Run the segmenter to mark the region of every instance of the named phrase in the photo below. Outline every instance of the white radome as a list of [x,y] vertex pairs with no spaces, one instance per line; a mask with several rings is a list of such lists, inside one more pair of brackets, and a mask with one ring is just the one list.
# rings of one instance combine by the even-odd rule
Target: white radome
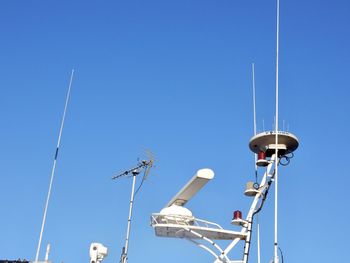
[[188,217],[193,217],[193,216],[192,212],[188,209],[182,206],[179,206],[174,204],[169,207],[167,207],[163,208],[160,212],[161,215],[166,216],[172,215]]

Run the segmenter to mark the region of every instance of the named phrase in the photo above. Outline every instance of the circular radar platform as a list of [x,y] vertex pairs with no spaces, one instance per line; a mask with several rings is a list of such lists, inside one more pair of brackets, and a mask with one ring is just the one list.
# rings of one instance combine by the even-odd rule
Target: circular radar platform
[[[249,145],[250,150],[257,154],[260,152],[265,152],[267,157],[271,157],[275,153],[276,147],[276,142],[275,144],[276,136],[276,131],[269,131],[263,132],[258,134],[251,138]],[[280,155],[283,155],[291,153],[297,149],[299,145],[298,138],[294,135],[288,132],[278,131],[278,143],[277,148]]]

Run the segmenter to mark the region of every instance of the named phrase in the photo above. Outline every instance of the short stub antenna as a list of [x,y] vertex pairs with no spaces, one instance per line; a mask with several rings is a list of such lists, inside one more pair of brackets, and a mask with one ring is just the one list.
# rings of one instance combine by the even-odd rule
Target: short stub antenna
[[[128,217],[126,237],[125,241],[125,245],[122,249],[122,253],[120,259],[120,263],[126,263],[128,259],[127,254],[128,256],[129,242],[131,230],[131,224],[133,208],[134,199],[135,195],[139,192],[144,181],[147,177],[154,163],[153,157],[149,159],[151,160],[143,160],[139,162],[136,166],[129,169],[123,172],[112,177],[113,180],[116,179],[123,177],[127,177],[131,176],[133,177],[129,207],[129,213]],[[141,182],[139,186],[135,192],[136,178],[143,170],[143,177]]]

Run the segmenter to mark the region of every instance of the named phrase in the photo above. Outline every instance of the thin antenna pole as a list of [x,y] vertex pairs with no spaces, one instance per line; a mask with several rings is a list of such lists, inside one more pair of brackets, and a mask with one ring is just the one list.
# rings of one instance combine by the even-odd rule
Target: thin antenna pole
[[[253,112],[254,130],[254,137],[257,133],[256,120],[256,95],[255,76],[255,65],[256,64],[252,63],[252,76],[253,100],[253,108],[254,114]],[[260,263],[260,232],[259,217],[257,214],[257,243],[258,263]],[[257,156],[258,155],[254,154],[255,160],[255,172],[256,182],[257,180],[257,166],[256,164],[257,160]]]
[[255,65],[256,64],[252,63],[252,80],[253,84],[252,82],[253,94],[253,113],[254,129],[254,134],[255,136],[257,132],[256,123],[256,101],[255,84]]
[[[128,259],[127,256],[129,247],[129,243],[131,228],[131,224],[133,209],[133,205],[135,196],[140,189],[151,168],[153,164],[153,159],[152,159],[148,161],[142,160],[137,166],[126,171],[120,174],[113,176],[112,179],[116,179],[121,177],[126,176],[130,173],[132,173],[133,178],[129,208],[129,213],[128,217],[127,230],[126,234],[125,245],[122,250],[121,258],[120,259],[120,263],[126,263]],[[141,184],[135,192],[136,178],[140,173],[141,169],[145,169]]]
[[260,228],[259,219],[259,215],[257,215],[257,241],[258,239],[257,245],[258,261],[258,263],[262,262],[261,261],[261,257],[260,254],[261,256],[260,247]]
[[74,74],[74,69],[72,69],[70,77],[69,85],[65,103],[65,105],[62,119],[58,138],[57,145],[55,153],[54,158],[51,174],[51,178],[50,180],[48,192],[45,207],[43,217],[39,239],[36,253],[35,262],[38,262],[42,239],[43,234],[46,221],[47,212],[52,188],[57,160],[60,144],[66,114],[68,103],[69,101],[71,88]]
[[[255,65],[256,64],[252,63],[252,80],[253,98],[253,127],[254,137],[257,133],[256,116],[256,100],[255,83]],[[257,160],[257,156],[258,155],[254,154],[255,160],[255,178],[257,182],[257,166],[256,164]]]
[[136,179],[137,174],[135,173],[134,172],[133,177],[132,187],[131,194],[129,210],[129,213],[128,220],[126,237],[125,246],[124,255],[122,263],[126,263],[127,262],[127,258],[129,243],[130,234],[131,226],[131,221],[133,209],[134,196]]
[[276,110],[275,123],[275,176],[274,174],[275,180],[275,222],[274,231],[275,229],[274,238],[274,263],[278,263],[279,262],[278,253],[278,162],[279,162],[277,145],[278,145],[278,113],[279,100],[278,102],[279,94],[279,33],[280,11],[280,2],[281,1],[277,0],[276,21],[276,95],[275,99],[276,99],[275,105],[276,107],[275,112]]
[[265,123],[264,118],[262,122],[263,126],[263,131],[265,131]]

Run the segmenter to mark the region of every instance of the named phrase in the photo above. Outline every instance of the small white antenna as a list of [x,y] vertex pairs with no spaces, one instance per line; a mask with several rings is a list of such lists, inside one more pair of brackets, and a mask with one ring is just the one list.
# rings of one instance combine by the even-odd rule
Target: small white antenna
[[255,65],[256,64],[252,63],[252,80],[253,96],[253,119],[254,125],[253,123],[254,127],[254,134],[255,136],[257,132],[256,123],[256,100],[255,83]]
[[263,131],[265,131],[265,122],[263,118],[262,122],[263,126]]
[[279,33],[280,11],[280,2],[281,1],[277,0],[276,21],[276,88],[275,107],[276,105],[275,114],[275,169],[275,176],[274,174],[275,182],[275,222],[274,231],[275,229],[274,238],[274,263],[278,263],[279,262],[278,253],[278,164],[279,160],[278,155],[278,120],[279,114],[278,110],[279,102],[278,100],[279,96]]
[[50,249],[51,248],[50,243],[48,243],[45,256],[45,262],[48,262],[49,259]]
[[[256,116],[256,99],[255,76],[255,65],[256,64],[252,63],[252,80],[253,98],[253,127],[254,137],[257,133]],[[254,152],[255,164],[255,178],[257,182],[257,166],[256,164],[257,160],[257,156]]]
[[55,153],[54,158],[51,174],[51,178],[50,180],[48,192],[45,207],[43,217],[41,229],[36,253],[35,262],[38,262],[42,239],[43,234],[46,221],[47,212],[50,199],[53,182],[54,178],[57,159],[59,150],[62,133],[64,125],[65,118],[68,104],[70,96],[70,94],[73,78],[74,73],[74,69],[72,69],[69,83],[68,90],[65,103],[63,115],[62,119],[58,138],[57,145]]

